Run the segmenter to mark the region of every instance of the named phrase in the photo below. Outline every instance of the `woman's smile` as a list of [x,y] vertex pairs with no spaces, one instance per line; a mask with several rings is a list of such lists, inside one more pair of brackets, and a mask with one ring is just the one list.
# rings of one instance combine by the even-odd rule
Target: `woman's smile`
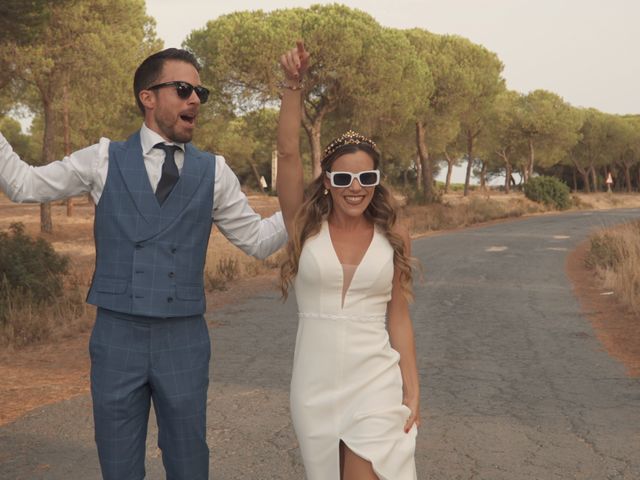
[[343,197],[348,204],[353,205],[360,205],[365,198],[365,195],[344,195]]

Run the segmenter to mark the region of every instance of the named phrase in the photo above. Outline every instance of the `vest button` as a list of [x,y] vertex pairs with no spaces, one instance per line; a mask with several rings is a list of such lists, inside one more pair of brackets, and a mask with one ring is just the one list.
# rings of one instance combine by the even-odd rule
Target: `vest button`
[[177,252],[177,247],[176,249],[175,247],[171,249],[171,253],[174,254]]
[[174,272],[169,272],[168,277],[170,278],[174,278],[175,274]]
[[172,303],[173,301],[173,297],[167,297],[167,301],[168,303]]

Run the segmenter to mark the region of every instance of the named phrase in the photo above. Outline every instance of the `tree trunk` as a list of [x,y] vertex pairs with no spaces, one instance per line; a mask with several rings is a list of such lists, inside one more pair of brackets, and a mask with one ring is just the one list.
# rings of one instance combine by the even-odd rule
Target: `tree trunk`
[[626,189],[627,192],[630,193],[632,192],[631,177],[631,165],[630,165],[626,162],[623,163],[624,170]]
[[512,169],[510,164],[506,164],[505,175],[505,185],[504,183],[505,190],[505,194],[510,194]]
[[577,180],[577,172],[575,168],[573,168],[572,171],[573,189],[573,193],[575,193],[578,191]]
[[53,233],[52,217],[51,208],[51,202],[40,203],[40,218],[41,232],[46,233]]
[[449,192],[454,161],[445,149],[445,155],[447,162],[447,171],[446,180],[445,184],[444,191],[445,194]]
[[[65,156],[69,156],[71,153],[70,130],[69,113],[68,86],[66,83],[63,87],[63,118],[64,140],[64,144]],[[69,197],[66,201],[66,211],[67,217],[71,217],[73,214],[73,197]]]
[[[524,182],[524,175],[521,170],[517,166],[513,166],[512,169],[512,187],[513,187],[517,186],[515,185],[522,186]],[[516,183],[514,178],[513,177],[513,173],[518,173],[520,177],[519,181],[520,182]]]
[[248,162],[250,165],[252,171],[256,180],[258,187],[263,194],[265,194],[264,188],[261,182],[261,176],[254,162],[249,159]]
[[316,117],[312,122],[303,120],[303,126],[307,135],[310,147],[311,153],[312,170],[314,179],[320,176],[322,172],[321,162],[322,158],[321,139],[320,140],[321,132],[321,127],[322,121],[321,117]]
[[593,192],[596,193],[599,191],[597,179],[597,176],[595,167],[591,166],[590,169],[591,176],[592,180]]
[[322,158],[321,137],[321,129],[324,116],[336,108],[328,104],[323,97],[319,105],[307,109],[307,104],[303,104],[302,109],[302,124],[308,137],[311,152],[312,170],[314,179],[320,176],[322,172],[321,162]]
[[573,162],[575,168],[582,177],[584,182],[584,189],[586,193],[590,193],[589,171],[589,169],[586,169],[581,167],[577,164],[575,160]]
[[[621,192],[626,191],[627,185],[626,186],[625,168],[624,164],[622,165],[616,165],[616,176],[613,178],[620,179],[620,181],[619,182],[615,182],[616,188],[616,190]],[[625,180],[622,179],[624,178]]]
[[527,168],[527,181],[532,177],[533,173],[535,157],[534,146],[533,141],[530,137],[529,140],[529,156]]
[[608,185],[606,185],[606,180],[608,176],[608,172],[609,173],[606,166],[602,166],[602,170],[603,178],[605,182],[606,190],[609,190]]
[[590,176],[588,171],[584,172],[581,172],[583,179],[585,193],[591,193],[591,189],[590,184],[591,186]]
[[433,172],[428,149],[425,140],[425,128],[422,122],[418,121],[416,124],[416,141],[418,154],[420,161],[422,173],[422,182],[424,199],[426,203],[432,203],[435,199],[433,184]]
[[[44,121],[44,131],[42,153],[43,164],[48,164],[52,162],[54,154],[53,150],[54,146],[54,116],[53,107],[50,100],[44,91],[42,94],[43,99]],[[48,202],[40,204],[40,214],[41,232],[46,233],[53,233],[51,209],[51,204]]]
[[468,196],[472,165],[473,163],[473,149],[474,137],[470,131],[467,131],[467,167],[466,171],[465,180],[464,191],[463,196]]
[[420,191],[422,187],[422,166],[420,161],[420,157],[418,153],[417,152],[414,161],[416,172],[416,191]]
[[486,189],[486,178],[487,166],[485,161],[481,161],[480,181],[480,189],[483,191],[487,190]]
[[505,190],[505,194],[509,194],[510,192],[512,172],[512,168],[506,149],[501,150],[503,151],[497,151],[498,155],[502,158],[505,164],[505,185],[504,183]]

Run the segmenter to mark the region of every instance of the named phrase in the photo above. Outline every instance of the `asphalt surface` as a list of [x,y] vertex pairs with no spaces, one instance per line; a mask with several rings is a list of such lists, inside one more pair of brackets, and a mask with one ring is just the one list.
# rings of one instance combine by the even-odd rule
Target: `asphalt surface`
[[[565,256],[594,228],[640,217],[640,209],[541,216],[414,240],[414,253],[425,266],[425,282],[416,286],[417,301],[412,308],[421,377],[423,424],[419,432],[416,456],[419,479],[447,480],[460,479],[504,480],[539,479],[640,480],[640,379],[626,378],[623,366],[604,352],[588,320],[581,314],[564,271]],[[296,329],[295,303],[279,304],[276,290],[209,314],[220,325],[212,329],[213,355],[208,414],[208,435],[211,452],[211,478],[217,480],[254,479],[303,479],[304,474],[289,418],[288,386]],[[90,397],[83,396],[35,410],[13,423],[0,428],[0,480],[88,480],[100,478],[93,437]],[[147,455],[147,479],[164,479],[153,417],[151,418]]]

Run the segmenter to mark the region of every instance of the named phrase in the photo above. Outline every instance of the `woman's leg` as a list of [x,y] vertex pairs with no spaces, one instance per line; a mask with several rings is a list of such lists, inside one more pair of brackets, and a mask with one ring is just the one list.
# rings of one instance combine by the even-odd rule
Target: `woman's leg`
[[355,454],[348,446],[342,442],[340,443],[345,447],[340,451],[343,452],[342,458],[344,462],[342,470],[342,480],[379,480],[376,474],[374,473],[371,462],[370,462]]

